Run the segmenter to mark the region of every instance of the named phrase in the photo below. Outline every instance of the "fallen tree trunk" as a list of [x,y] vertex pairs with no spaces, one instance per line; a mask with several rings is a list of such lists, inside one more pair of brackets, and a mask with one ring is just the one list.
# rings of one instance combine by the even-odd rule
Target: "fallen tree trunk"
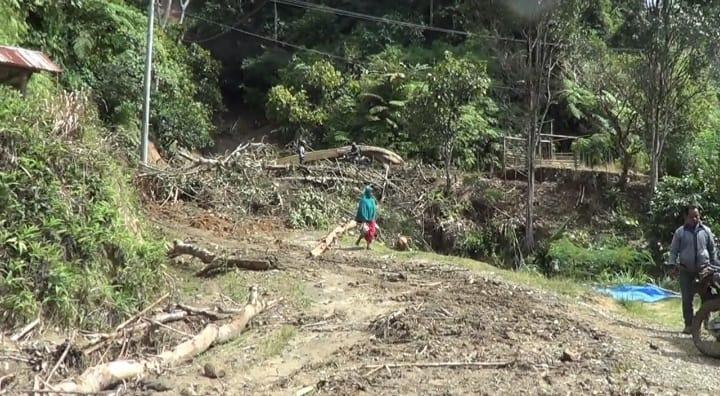
[[357,225],[356,220],[351,220],[346,223],[337,227],[324,238],[309,254],[313,257],[317,257],[324,253],[332,244],[340,238],[343,234]]
[[264,271],[278,268],[277,260],[271,256],[265,259],[246,259],[234,256],[227,257],[225,256],[219,256],[204,248],[177,240],[175,240],[168,252],[168,257],[173,258],[185,255],[189,255],[197,258],[208,265],[196,273],[196,276],[206,277],[211,275],[218,270],[223,270],[229,268],[240,268],[255,271]]
[[100,392],[120,382],[133,379],[140,379],[153,372],[157,372],[191,359],[215,345],[221,344],[231,340],[239,335],[251,319],[275,303],[268,304],[258,299],[257,287],[252,287],[248,303],[240,315],[229,323],[221,326],[211,323],[204,328],[199,334],[156,357],[138,360],[118,360],[89,368],[77,378],[65,381],[52,387],[52,390],[60,393],[65,392],[78,392],[87,393]]
[[[362,155],[372,158],[381,162],[393,165],[403,165],[404,161],[401,156],[389,150],[380,147],[360,145],[359,148]],[[319,150],[306,153],[305,158],[305,163],[329,159],[341,158],[350,152],[350,146],[336,148],[323,150]],[[299,164],[299,158],[297,154],[292,156],[284,157],[277,160],[276,164],[280,165],[287,164]]]

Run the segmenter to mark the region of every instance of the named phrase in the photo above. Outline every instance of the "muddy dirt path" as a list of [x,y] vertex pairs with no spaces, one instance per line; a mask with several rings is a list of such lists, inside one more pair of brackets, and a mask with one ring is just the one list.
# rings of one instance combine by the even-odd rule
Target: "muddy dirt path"
[[[285,297],[284,305],[262,316],[240,340],[213,349],[195,361],[170,373],[164,379],[177,393],[191,388],[196,394],[257,395],[331,394],[336,395],[375,395],[550,394],[710,394],[720,388],[720,361],[702,358],[693,347],[690,338],[652,325],[627,320],[596,304],[513,283],[494,273],[475,271],[426,259],[398,259],[391,254],[368,253],[345,246],[330,251],[318,261],[305,258],[316,236],[291,233],[261,222],[248,228],[263,231],[232,237],[166,221],[162,227],[175,236],[189,237],[201,244],[216,245],[253,254],[277,254],[284,270],[261,273],[237,272],[202,281],[192,275],[198,264],[189,262],[175,271],[180,297],[203,305],[242,301],[250,284],[259,284],[270,298]],[[396,367],[400,364],[458,363],[499,363],[494,367]],[[209,362],[227,372],[222,379],[208,379],[201,375],[203,366]]]

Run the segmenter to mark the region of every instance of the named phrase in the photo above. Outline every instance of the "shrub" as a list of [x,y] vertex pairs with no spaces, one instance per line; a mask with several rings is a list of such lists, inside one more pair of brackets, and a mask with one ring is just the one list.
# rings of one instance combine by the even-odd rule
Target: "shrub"
[[486,228],[484,229],[469,231],[463,237],[458,250],[461,255],[476,259],[486,258],[496,254],[497,246],[497,237],[491,231]]
[[610,247],[604,246],[592,246],[584,247],[576,244],[565,236],[550,244],[548,251],[548,258],[556,264],[561,275],[582,280],[589,280],[606,279],[623,274],[627,277],[642,277],[653,264],[652,258],[647,252],[641,251],[625,246]]
[[31,80],[27,99],[5,88],[0,88],[0,227],[0,321],[8,326],[40,315],[57,322],[89,328],[117,322],[127,313],[139,307],[157,292],[163,259],[163,247],[144,231],[134,216],[137,211],[135,197],[131,191],[129,178],[101,138],[109,133],[103,130],[92,105],[81,95],[56,94],[40,79]]
[[707,183],[702,171],[692,175],[679,178],[673,177],[666,177],[659,183],[657,191],[651,202],[650,209],[650,231],[651,241],[656,242],[652,245],[663,247],[670,244],[674,230],[684,223],[684,210],[688,204],[696,204],[701,207],[704,223],[717,232],[717,226],[720,221],[720,205],[717,201],[717,191],[714,185]]
[[337,211],[334,205],[328,202],[323,195],[317,193],[311,190],[302,190],[297,196],[293,202],[289,214],[289,222],[291,227],[301,229],[307,228],[314,229],[324,229],[328,227],[334,219]]

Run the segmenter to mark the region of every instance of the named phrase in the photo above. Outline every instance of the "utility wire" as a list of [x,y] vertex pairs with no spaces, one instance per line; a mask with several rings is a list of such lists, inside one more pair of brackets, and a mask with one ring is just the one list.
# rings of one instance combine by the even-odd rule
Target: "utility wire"
[[[466,31],[437,27],[398,20],[345,10],[326,6],[301,0],[269,0],[270,2],[311,10],[369,21],[407,27],[427,31],[431,31],[467,37],[475,37],[501,41],[521,43],[528,43],[524,39],[486,34],[473,33]],[[640,52],[644,50],[637,48],[615,47],[608,47],[608,50],[619,52],[630,52],[635,51]],[[555,46],[564,46],[565,44],[554,42],[549,42],[539,41],[544,44]]]
[[[348,64],[356,66],[361,66],[368,68],[369,64],[364,62],[356,61],[334,54],[310,48],[281,40],[277,40],[271,37],[265,36],[247,31],[233,26],[211,20],[195,15],[186,12],[186,17],[198,20],[221,27],[255,38],[288,47],[341,61]],[[498,85],[491,84],[489,88],[512,90],[522,89],[521,88]]]
[[[368,21],[388,24],[426,31],[430,31],[468,37],[474,37],[500,41],[520,43],[526,43],[526,40],[511,37],[485,34],[473,33],[466,31],[438,27],[403,21],[340,9],[300,0],[269,0],[269,2],[310,10],[311,10]],[[642,52],[643,50],[639,48],[609,47],[606,49],[617,52]],[[555,46],[564,46],[564,44],[553,42],[548,42],[540,41],[539,43]],[[203,39],[197,42],[209,41],[227,32],[222,32],[209,38]],[[232,27],[237,29],[237,25]]]
[[284,46],[328,57],[348,63],[353,64],[359,64],[359,63],[337,55],[310,48],[304,46],[291,43],[254,33],[237,27],[214,21],[192,14],[186,13],[187,17],[198,20],[237,32],[262,40],[272,42]]

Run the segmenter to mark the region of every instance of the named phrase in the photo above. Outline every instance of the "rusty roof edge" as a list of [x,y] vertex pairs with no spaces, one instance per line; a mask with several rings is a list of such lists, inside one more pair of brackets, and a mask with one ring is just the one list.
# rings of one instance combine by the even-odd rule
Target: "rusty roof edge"
[[18,47],[0,45],[0,64],[24,69],[34,71],[45,71],[58,74],[63,72],[62,68],[52,61],[47,55],[40,51]]

